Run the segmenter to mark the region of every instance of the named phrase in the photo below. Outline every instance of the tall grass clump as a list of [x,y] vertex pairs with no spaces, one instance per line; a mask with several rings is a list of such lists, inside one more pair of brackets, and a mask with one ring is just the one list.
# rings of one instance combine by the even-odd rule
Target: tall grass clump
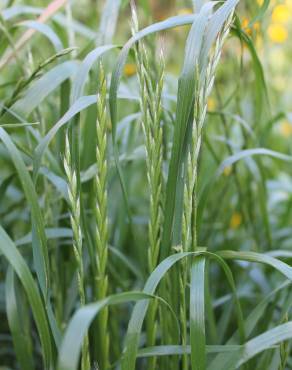
[[[239,0],[178,2],[174,0],[141,2],[108,0],[102,2],[54,0],[45,5],[39,0],[3,1],[0,6],[0,287],[3,292],[0,308],[0,364],[3,369],[38,370],[111,370],[234,370],[238,369],[285,370],[292,368],[291,344],[292,332],[291,309],[291,187],[290,164],[291,114],[287,103],[291,97],[289,64],[286,60],[292,50],[286,41],[291,30],[290,2]],[[275,67],[275,55],[282,61]]]

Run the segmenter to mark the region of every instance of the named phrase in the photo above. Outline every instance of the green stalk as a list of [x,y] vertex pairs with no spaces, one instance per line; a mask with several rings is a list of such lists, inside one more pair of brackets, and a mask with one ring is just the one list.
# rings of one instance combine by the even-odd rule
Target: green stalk
[[[197,251],[197,188],[198,164],[201,147],[202,137],[202,133],[207,111],[207,100],[212,90],[214,82],[216,69],[220,59],[224,42],[228,34],[233,17],[233,12],[226,22],[224,28],[217,38],[214,53],[210,58],[209,63],[207,67],[205,76],[200,76],[200,70],[198,64],[195,73],[197,82],[196,87],[195,96],[194,119],[192,131],[192,136],[187,160],[186,179],[184,190],[184,201],[182,225],[182,241],[183,251]],[[187,345],[187,319],[185,289],[187,282],[187,267],[185,261],[181,269],[180,278],[181,293],[180,318],[182,326],[182,345]],[[183,354],[182,361],[183,370],[189,369],[188,356]]]
[[[95,273],[96,293],[96,299],[100,300],[106,297],[108,288],[107,266],[108,254],[108,231],[107,208],[107,134],[108,120],[106,108],[106,78],[102,66],[100,66],[100,71],[99,75],[100,81],[100,85],[99,92],[97,96],[97,118],[96,131],[97,137],[96,156],[97,174],[95,178],[95,184],[96,204],[94,208],[95,226],[95,251],[97,260]],[[100,314],[98,318],[100,355],[99,362],[100,369],[105,370],[109,365],[109,345],[108,322],[108,309],[104,309]]]
[[[73,249],[76,263],[77,267],[77,275],[78,289],[80,301],[81,306],[84,306],[86,300],[84,286],[83,252],[82,233],[81,228],[80,205],[80,197],[77,185],[76,171],[74,171],[72,167],[72,163],[69,140],[66,133],[65,144],[65,150],[64,167],[67,178],[68,188],[68,193],[70,209],[70,218],[73,235]],[[89,351],[88,338],[86,338],[83,344],[82,352],[81,369],[84,370],[89,370],[90,368]]]
[[[162,162],[163,158],[162,135],[162,128],[160,124],[162,107],[161,100],[163,85],[164,64],[162,58],[159,64],[159,69],[157,75],[157,83],[155,89],[150,73],[150,67],[147,54],[144,46],[140,41],[135,49],[135,56],[140,86],[140,107],[142,115],[142,123],[145,140],[146,156],[147,176],[150,193],[150,203],[148,231],[149,238],[148,259],[148,267],[150,274],[154,270],[158,262],[160,247],[160,238],[163,215],[162,198]],[[147,345],[151,346],[155,345],[157,330],[157,324],[156,320],[157,314],[157,302],[153,302],[149,308],[147,319]],[[138,32],[138,21],[135,8],[132,5],[132,17],[133,21],[132,32],[134,34]],[[148,370],[154,370],[156,367],[156,358],[154,357],[148,360]]]

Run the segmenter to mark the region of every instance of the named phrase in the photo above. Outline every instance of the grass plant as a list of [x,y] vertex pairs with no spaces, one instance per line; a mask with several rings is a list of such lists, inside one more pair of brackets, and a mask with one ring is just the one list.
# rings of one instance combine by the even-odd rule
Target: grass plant
[[292,50],[287,41],[292,22],[290,2],[240,0],[136,2],[114,0],[82,1],[3,0],[0,6],[0,287],[3,292],[0,307],[0,369],[39,370],[111,370],[287,370],[292,368],[291,343],[292,336],[291,197],[292,178],[290,173],[292,122],[289,60]]

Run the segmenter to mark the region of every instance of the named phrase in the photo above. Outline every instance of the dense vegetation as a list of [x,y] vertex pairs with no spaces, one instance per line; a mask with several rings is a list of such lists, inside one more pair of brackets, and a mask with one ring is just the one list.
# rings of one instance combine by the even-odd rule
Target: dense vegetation
[[163,370],[279,370],[292,369],[291,341],[292,335],[291,306],[292,179],[291,174],[292,149],[291,76],[291,47],[288,42],[292,13],[292,0],[161,1],[91,0],[1,0],[0,9],[0,213],[0,272],[1,301],[0,310],[0,369]]

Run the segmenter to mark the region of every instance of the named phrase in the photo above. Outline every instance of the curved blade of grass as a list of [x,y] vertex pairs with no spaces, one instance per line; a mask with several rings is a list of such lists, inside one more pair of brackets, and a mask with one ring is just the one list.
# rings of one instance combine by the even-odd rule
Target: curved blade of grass
[[223,172],[225,168],[231,166],[235,163],[242,159],[243,159],[256,155],[266,155],[276,159],[279,159],[285,161],[291,162],[292,160],[292,156],[291,156],[265,148],[258,148],[254,149],[249,149],[243,150],[225,159],[221,164],[217,172],[217,176],[220,176]]
[[[25,5],[16,5],[3,10],[2,15],[4,20],[8,21],[17,16],[30,14],[35,15],[39,15],[43,13],[44,8]],[[77,33],[91,40],[96,38],[97,34],[89,28],[83,24],[75,20],[72,23],[72,29]],[[66,23],[66,16],[60,13],[53,15],[53,19],[57,22],[62,26]]]
[[[49,239],[69,238],[72,238],[72,230],[68,228],[46,228],[45,230],[46,238]],[[18,246],[23,246],[23,245],[31,243],[32,239],[32,235],[33,234],[29,233],[28,234],[19,239],[15,241],[15,245]]]
[[[181,176],[183,152],[186,152],[186,139],[188,124],[192,124],[191,111],[194,104],[195,78],[195,72],[197,67],[201,77],[204,72],[207,65],[209,51],[213,43],[229,15],[237,4],[239,0],[228,0],[215,12],[208,23],[210,11],[217,2],[208,3],[203,6],[195,21],[189,34],[187,44],[183,69],[179,80],[176,119],[170,163],[166,189],[165,214],[162,237],[161,248],[161,259],[165,258],[169,253],[175,217],[180,217],[181,212],[180,208],[175,212],[177,194],[181,195],[178,203],[182,209],[183,182],[178,180]],[[181,227],[181,221],[178,226]]]
[[[175,213],[175,208],[177,204],[182,206],[181,202],[178,203],[177,194],[181,194],[180,201],[183,196],[183,191],[178,190],[178,182],[180,186],[184,186],[183,181],[178,181],[183,176],[181,172],[182,168],[183,152],[186,151],[186,142],[185,140],[188,126],[191,125],[193,120],[191,116],[193,110],[195,86],[195,75],[196,68],[199,68],[199,58],[202,46],[204,34],[206,30],[209,14],[213,7],[209,7],[204,11],[202,10],[196,17],[189,33],[186,45],[184,63],[178,83],[176,118],[173,139],[173,143],[166,188],[165,214],[162,235],[160,260],[164,259],[169,255],[176,213],[179,218],[182,213],[179,209]],[[179,230],[176,234],[180,235]],[[212,6],[216,5],[213,2]]]
[[[275,295],[283,289],[287,288],[291,285],[291,281],[287,280],[275,289],[260,302],[254,309],[250,314],[245,321],[245,326],[246,336],[250,336],[260,319],[264,314],[269,302],[273,299],[275,299]],[[225,354],[218,354],[211,363],[209,367],[212,369],[219,368],[223,366],[222,364],[225,364],[226,357]],[[227,345],[233,344],[236,338],[236,331],[233,336],[228,340]]]
[[16,25],[19,26],[24,26],[37,31],[44,35],[52,44],[53,45],[56,52],[57,53],[64,49],[62,42],[58,36],[53,29],[49,26],[45,24],[35,21],[25,21],[18,24]]
[[[151,357],[162,356],[174,356],[186,354],[191,354],[191,346],[187,345],[188,346],[176,345],[159,345],[161,346],[156,346],[139,349],[138,353],[137,358]],[[243,347],[240,345],[206,345],[206,352],[211,354],[216,353],[226,353],[238,351]]]
[[168,29],[176,27],[193,23],[196,15],[187,15],[185,16],[180,16],[172,17],[164,21],[153,24],[136,33],[124,46],[121,52],[112,75],[110,87],[110,94],[109,98],[110,106],[110,111],[112,123],[112,134],[115,142],[116,135],[117,117],[117,93],[121,78],[128,55],[130,50],[136,42],[145,37],[154,33]]
[[88,74],[94,63],[103,55],[107,52],[119,46],[115,45],[105,45],[96,48],[89,53],[87,55],[82,62],[78,68],[75,78],[72,85],[71,102],[72,103],[74,102],[83,95],[85,85]]
[[142,292],[126,292],[109,296],[106,298],[95,303],[89,304],[79,309],[74,315],[69,324],[64,336],[60,350],[57,370],[77,370],[82,344],[90,325],[98,313],[104,308],[110,305],[115,305],[125,303],[152,298],[159,298]]
[[49,277],[49,262],[45,231],[42,215],[38,202],[38,198],[30,176],[23,160],[18,150],[12,141],[10,137],[3,128],[0,128],[0,138],[6,147],[10,155],[16,169],[26,197],[31,208],[32,222],[35,226],[35,241],[32,245],[33,249],[34,264],[41,289],[45,299],[48,297]]
[[247,35],[247,33],[242,30],[238,18],[235,22],[235,26],[232,30],[232,34],[238,37],[240,41],[244,43],[249,51],[252,59],[253,66],[255,78],[255,90],[254,88],[256,102],[255,107],[255,118],[257,122],[261,122],[263,112],[265,107],[270,114],[270,106],[267,86],[266,84],[264,72],[262,65],[253,42],[252,38]]
[[[16,50],[20,50],[31,38],[35,33],[36,32],[34,29],[30,29],[26,31],[16,43],[14,49],[14,50],[10,51],[4,55],[2,59],[0,61],[0,69],[4,67],[14,56],[15,54],[15,50]],[[38,18],[37,21],[41,23],[44,23],[50,18],[62,7],[63,7],[67,0],[53,0],[53,1],[49,3],[47,7],[43,10],[41,14]]]
[[206,262],[205,257],[201,256],[196,258],[192,264],[191,271],[190,300],[190,333],[191,355],[191,364],[193,370],[206,370],[206,347],[205,324],[205,268]]
[[26,6],[19,5],[15,5],[17,6],[12,6],[3,10],[1,15],[5,21],[8,21],[15,17],[22,15],[30,14],[35,15],[40,15],[43,10],[43,8],[36,7],[30,6],[24,5]]
[[100,45],[111,43],[116,29],[116,26],[120,8],[121,4],[121,0],[107,0],[105,3],[102,13],[97,39],[97,44]]
[[207,57],[212,46],[218,34],[222,28],[224,24],[227,19],[239,2],[241,0],[227,0],[213,15],[210,20],[208,24],[206,35],[204,42],[204,47],[202,50],[201,61],[203,68],[203,72],[205,72],[207,61]]
[[251,359],[260,353],[268,349],[273,347],[275,345],[292,338],[292,321],[286,323],[269,330],[262,334],[250,340],[243,345],[241,349],[238,353],[230,354],[226,353],[223,361],[219,364],[217,363],[212,366],[208,367],[208,370],[233,370],[237,369]]
[[64,115],[49,131],[40,141],[34,152],[34,179],[36,179],[37,174],[40,168],[41,163],[41,159],[47,147],[58,131],[64,125],[77,114],[91,105],[96,103],[96,95],[91,95],[89,96],[84,96],[78,99],[69,109]]
[[[236,368],[238,368],[252,358],[265,350],[270,348],[275,345],[279,343],[292,338],[292,321],[283,324],[278,326],[250,340],[245,344],[243,349],[243,353],[241,357],[236,364]],[[233,370],[233,367],[230,367],[229,370]]]
[[[67,79],[71,77],[77,70],[77,62],[73,61],[67,61],[58,65],[50,70],[46,73],[29,88],[23,97],[16,102],[11,108],[11,110],[22,116],[27,116],[52,92],[58,87]],[[5,120],[10,116],[7,112],[2,119]]]
[[[33,163],[34,161],[34,179],[35,179],[40,169],[41,161],[43,155],[48,146],[53,139],[57,132],[76,115],[90,106],[96,103],[96,99],[97,99],[96,95],[89,95],[87,96],[83,96],[79,98],[72,104],[67,112],[60,119],[48,132],[39,142],[39,143],[35,149]],[[129,95],[127,98],[131,98]]]
[[239,260],[253,262],[268,265],[279,271],[279,272],[285,276],[290,280],[292,280],[292,267],[281,261],[266,254],[261,254],[254,252],[243,252],[231,251],[225,250],[227,251],[220,251],[216,253],[224,259],[226,259]]
[[257,14],[256,15],[249,24],[249,27],[252,27],[255,23],[259,21],[264,17],[266,12],[268,9],[270,4],[270,0],[264,0]]
[[26,122],[22,123],[0,123],[0,127],[5,128],[10,128],[8,129],[13,128],[11,129],[25,127],[29,126],[38,125],[39,125],[39,122],[35,122],[29,123],[30,122]]
[[[194,252],[178,253],[168,257],[159,264],[149,277],[144,287],[143,292],[149,294],[154,294],[157,287],[161,280],[172,266],[184,258],[191,257],[206,256],[215,259],[223,269],[226,276],[234,297],[236,306],[238,323],[241,339],[244,340],[244,328],[242,314],[239,302],[237,296],[236,289],[232,274],[229,268],[222,258],[213,253],[202,251]],[[137,355],[139,339],[144,319],[150,302],[145,300],[140,302],[135,305],[128,327],[123,354],[122,362],[121,364],[122,370],[135,370],[135,363]]]
[[200,11],[204,4],[207,0],[193,0],[192,3],[193,1],[193,5],[196,13],[198,13]]
[[19,307],[19,299],[21,298],[16,296],[14,273],[10,265],[6,275],[5,290],[5,294],[6,312],[8,320],[9,328],[12,335],[13,343],[16,356],[21,370],[30,370],[34,369],[34,366],[32,354],[32,350],[30,338],[28,337],[29,333],[24,331],[24,326],[27,322],[29,315],[28,311],[21,312],[26,314],[28,316],[24,317],[20,316],[19,308],[23,309],[26,305],[22,305]]
[[278,258],[292,258],[292,251],[286,250],[273,250],[275,251],[270,251],[266,253],[266,255],[270,255],[271,257]]
[[25,290],[31,307],[38,331],[40,337],[44,360],[44,368],[49,370],[52,363],[52,344],[48,322],[43,303],[36,284],[23,258],[10,238],[0,225],[0,250],[16,273]]

